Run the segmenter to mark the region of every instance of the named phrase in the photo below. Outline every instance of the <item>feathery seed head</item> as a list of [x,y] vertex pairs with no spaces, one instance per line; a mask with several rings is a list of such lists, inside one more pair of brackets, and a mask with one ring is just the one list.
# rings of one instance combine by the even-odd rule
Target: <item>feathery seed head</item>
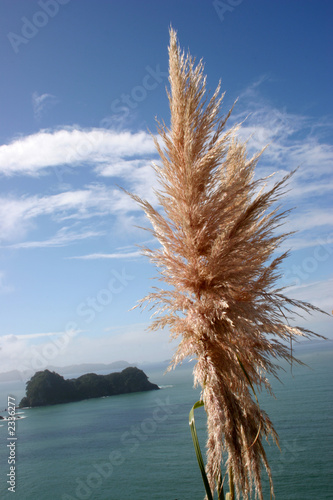
[[157,196],[164,213],[153,208],[148,202],[132,195],[144,210],[153,227],[153,233],[162,245],[158,250],[145,249],[145,253],[160,270],[161,277],[169,286],[167,290],[157,289],[142,300],[156,304],[158,315],[150,327],[153,329],[168,327],[172,337],[180,340],[172,362],[174,366],[189,356],[195,357],[194,381],[201,386],[208,421],[207,474],[213,492],[216,478],[221,478],[221,460],[232,469],[237,496],[242,494],[244,499],[251,497],[254,485],[257,498],[262,499],[261,464],[265,467],[273,489],[271,475],[262,441],[270,435],[277,441],[277,435],[269,418],[259,407],[251,392],[252,386],[271,388],[265,374],[276,375],[277,365],[271,360],[278,357],[294,360],[284,341],[298,337],[316,335],[300,327],[290,327],[287,320],[289,311],[297,306],[306,311],[317,309],[309,304],[289,299],[274,287],[279,276],[279,267],[286,254],[275,257],[274,253],[287,234],[277,235],[276,230],[287,214],[271,207],[281,195],[289,175],[269,189],[260,189],[266,180],[254,181],[254,170],[262,151],[252,158],[247,159],[246,146],[236,138],[237,126],[225,132],[225,126],[231,110],[224,119],[220,117],[222,98],[219,86],[210,99],[206,99],[206,82],[201,61],[196,66],[192,57],[183,53],[179,48],[175,31],[171,28],[169,51],[169,97],[171,117],[170,129],[159,123],[159,133],[162,145],[154,140],[162,163],[154,166],[160,186]]

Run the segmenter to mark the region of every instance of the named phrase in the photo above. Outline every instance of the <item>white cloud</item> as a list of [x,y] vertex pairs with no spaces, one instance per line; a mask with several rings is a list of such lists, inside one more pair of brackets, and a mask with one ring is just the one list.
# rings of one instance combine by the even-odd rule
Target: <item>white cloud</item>
[[116,161],[109,164],[101,165],[95,169],[99,176],[106,177],[121,177],[130,187],[130,191],[133,192],[142,198],[147,200],[156,206],[157,200],[153,190],[158,188],[156,175],[151,165],[152,162],[148,160],[122,160],[120,161]]
[[[150,134],[143,132],[134,133],[101,129],[89,129],[70,128],[54,131],[45,131],[15,140],[7,145],[0,146],[0,172],[6,176],[17,175],[39,175],[52,166],[58,177],[60,172],[62,177],[72,172],[72,168],[83,164],[92,168],[91,175],[97,175],[100,179],[108,177],[121,177],[119,183],[133,192],[154,202],[153,188],[156,182],[154,172],[150,167],[148,158],[156,151]],[[23,241],[31,229],[38,227],[38,217],[47,216],[59,223],[68,220],[82,221],[88,218],[114,216],[113,224],[116,229],[118,217],[124,221],[129,211],[138,211],[138,205],[126,194],[122,191],[99,182],[76,189],[64,184],[57,186],[64,191],[53,195],[0,195],[0,240],[11,242],[15,248],[28,248],[62,246],[76,240],[92,236],[81,231],[81,237],[77,234],[65,234],[66,229],[62,228],[55,236],[39,241]],[[42,96],[36,96],[35,101],[41,104],[48,98]],[[122,226],[118,229],[126,232],[126,227]]]
[[120,159],[121,160],[116,160],[111,163],[107,163],[99,165],[95,168],[96,173],[101,176],[106,177],[121,177],[126,178],[134,173],[139,169],[147,165],[147,160],[141,159],[128,160]]
[[76,166],[82,164],[103,165],[109,165],[111,161],[119,161],[119,159],[151,155],[155,153],[155,148],[151,136],[145,132],[132,133],[124,131],[120,132],[97,128],[89,129],[68,128],[55,131],[44,130],[32,135],[16,139],[9,144],[0,146],[0,173],[8,176],[16,174],[27,175],[36,175],[47,168],[63,165]]
[[[46,215],[59,222],[70,219],[79,220],[95,217],[115,216],[114,225],[125,231],[122,224],[129,212],[138,210],[137,205],[121,191],[103,184],[104,179],[119,177],[121,185],[157,206],[157,201],[152,190],[157,187],[155,174],[150,164],[155,154],[155,147],[151,136],[145,132],[134,133],[100,128],[83,129],[72,127],[54,131],[44,130],[26,137],[18,138],[9,144],[0,146],[0,172],[4,175],[40,175],[52,166],[55,173],[66,168],[66,175],[82,165],[90,169],[89,174],[101,181],[75,190],[68,186],[60,194],[27,196],[19,198],[4,196],[0,201],[0,233],[3,239],[14,242],[23,237],[36,223],[37,216]],[[333,189],[333,145],[323,142],[322,130],[332,128],[331,123],[293,114],[274,108],[269,102],[262,99],[259,93],[260,85],[270,80],[265,75],[243,92],[233,114],[233,120],[240,121],[249,115],[238,131],[242,139],[248,139],[249,154],[255,153],[268,143],[271,143],[258,163],[257,176],[262,177],[277,171],[275,179],[268,179],[268,187],[273,182],[299,165],[299,169],[289,182],[290,191],[282,199],[283,206],[287,208],[297,205],[297,210],[291,214],[287,228],[313,232],[306,236],[314,242],[322,235],[319,231],[332,226],[331,194]],[[45,103],[49,94],[36,95],[36,102]],[[32,246],[39,242],[30,242]],[[304,235],[299,238],[305,240]]]

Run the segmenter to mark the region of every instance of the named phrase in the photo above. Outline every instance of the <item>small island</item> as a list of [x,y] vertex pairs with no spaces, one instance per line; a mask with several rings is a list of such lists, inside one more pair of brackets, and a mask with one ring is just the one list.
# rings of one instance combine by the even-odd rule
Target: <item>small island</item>
[[135,367],[129,367],[120,372],[111,373],[107,375],[98,375],[94,373],[89,373],[81,376],[75,379],[66,379],[57,373],[46,370],[37,372],[27,383],[26,390],[26,396],[22,398],[19,407],[36,407],[81,401],[86,399],[103,397],[144,391],[157,390],[159,389],[158,385],[149,382],[147,375],[141,370]]

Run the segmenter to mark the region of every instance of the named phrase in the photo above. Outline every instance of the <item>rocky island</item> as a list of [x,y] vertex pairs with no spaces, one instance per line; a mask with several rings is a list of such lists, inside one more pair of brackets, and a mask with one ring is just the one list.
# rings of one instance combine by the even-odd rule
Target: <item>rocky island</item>
[[27,383],[26,390],[26,396],[22,398],[19,407],[36,407],[80,401],[86,399],[102,397],[144,391],[157,390],[160,388],[155,384],[149,382],[147,375],[141,370],[135,367],[129,367],[120,372],[111,373],[107,375],[98,375],[94,373],[89,373],[81,376],[75,379],[66,379],[57,373],[46,370],[37,372]]

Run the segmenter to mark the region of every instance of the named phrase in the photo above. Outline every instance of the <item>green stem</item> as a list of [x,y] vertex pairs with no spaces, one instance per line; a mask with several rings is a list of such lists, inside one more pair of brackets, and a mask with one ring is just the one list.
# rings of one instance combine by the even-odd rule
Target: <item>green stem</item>
[[197,401],[192,408],[189,414],[189,423],[191,431],[192,438],[195,450],[198,463],[201,473],[208,500],[213,500],[213,496],[209,484],[206,474],[203,460],[200,447],[196,430],[194,415],[194,410],[199,407],[204,406],[204,401]]
[[229,475],[230,493],[230,500],[235,500],[235,491],[233,477],[233,472],[231,466],[229,469]]

